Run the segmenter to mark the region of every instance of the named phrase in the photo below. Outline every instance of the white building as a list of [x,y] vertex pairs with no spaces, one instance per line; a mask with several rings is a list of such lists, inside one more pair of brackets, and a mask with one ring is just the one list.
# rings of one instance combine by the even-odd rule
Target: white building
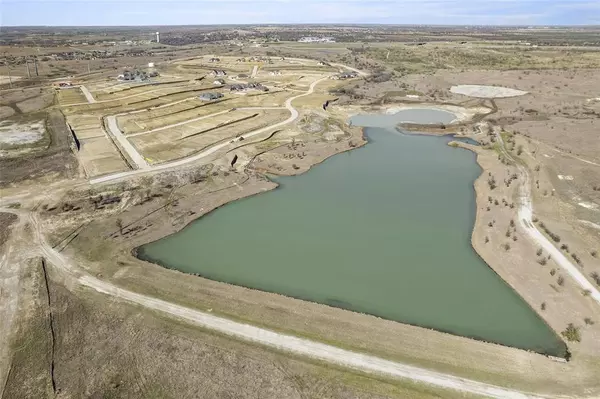
[[334,43],[335,41],[336,40],[332,37],[303,37],[298,40],[298,42],[302,42],[309,43],[313,42],[330,43]]

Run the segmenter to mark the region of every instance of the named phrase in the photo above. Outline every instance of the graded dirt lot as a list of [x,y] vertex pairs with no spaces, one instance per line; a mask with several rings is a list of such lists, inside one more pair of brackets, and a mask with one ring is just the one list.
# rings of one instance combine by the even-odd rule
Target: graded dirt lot
[[242,134],[268,126],[284,120],[290,114],[286,109],[265,111],[255,110],[227,112],[194,122],[183,125],[133,137],[130,141],[153,163],[176,159],[188,156],[205,148],[212,144],[226,140],[231,140]]

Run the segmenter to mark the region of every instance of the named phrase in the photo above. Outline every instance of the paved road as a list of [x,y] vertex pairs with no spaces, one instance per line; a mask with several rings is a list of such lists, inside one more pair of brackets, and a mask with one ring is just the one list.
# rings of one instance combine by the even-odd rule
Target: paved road
[[[90,179],[90,184],[98,184],[122,179],[130,177],[150,171],[156,171],[169,169],[179,167],[199,160],[205,158],[226,147],[230,146],[230,142],[225,142],[215,145],[199,153],[189,157],[178,160],[163,163],[158,165],[131,171],[117,173]],[[305,93],[286,99],[285,106],[291,113],[290,117],[284,121],[247,133],[242,136],[246,139],[259,135],[290,123],[296,120],[299,114],[297,110],[292,105],[292,101],[298,98],[312,94],[316,85],[321,82],[329,78],[326,77],[313,82]],[[121,132],[122,137],[125,139]]]
[[116,117],[115,115],[106,117],[107,122],[107,126],[110,134],[119,142],[122,148],[126,151],[130,158],[137,166],[139,170],[143,170],[151,168],[148,162],[144,158],[137,150],[122,133],[117,124]]
[[[81,85],[82,86],[79,86],[81,90],[85,96],[89,104],[90,103],[95,103],[97,102],[94,98],[89,90],[85,86]],[[80,105],[78,104],[70,104],[73,105]]]
[[521,176],[519,180],[521,184],[519,188],[519,207],[518,212],[519,222],[522,228],[532,240],[544,249],[547,253],[551,255],[553,261],[569,274],[579,285],[584,290],[588,290],[592,293],[590,295],[596,302],[600,303],[600,292],[568,258],[548,240],[545,235],[538,230],[532,219],[533,213],[533,207],[531,197],[531,182],[529,173],[525,167],[515,160],[512,156],[506,149],[501,135],[496,131],[496,137],[505,156],[516,164]]
[[531,394],[496,386],[379,358],[375,356],[354,352],[314,341],[280,333],[223,318],[207,313],[130,291],[119,287],[85,273],[81,267],[66,256],[53,248],[46,241],[40,224],[35,213],[8,209],[0,209],[2,211],[16,213],[29,222],[32,232],[32,242],[27,244],[27,249],[31,255],[38,254],[45,257],[49,264],[66,277],[74,280],[78,283],[101,293],[160,312],[198,326],[216,331],[235,338],[266,346],[278,350],[314,359],[365,372],[394,378],[407,379],[416,382],[493,398],[518,399],[533,399],[542,397]]

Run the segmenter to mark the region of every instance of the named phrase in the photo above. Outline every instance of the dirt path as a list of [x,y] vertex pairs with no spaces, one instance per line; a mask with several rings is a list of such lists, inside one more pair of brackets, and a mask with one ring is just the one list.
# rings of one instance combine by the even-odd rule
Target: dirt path
[[278,350],[330,363],[360,371],[395,378],[408,379],[416,382],[493,398],[523,399],[528,398],[542,398],[535,395],[475,381],[387,360],[373,356],[341,349],[333,346],[276,332],[218,317],[208,313],[178,305],[123,289],[105,281],[100,280],[85,273],[67,257],[50,246],[44,238],[41,225],[34,212],[8,210],[1,210],[15,213],[31,224],[33,236],[27,250],[34,254],[38,253],[46,258],[48,262],[66,277],[74,280],[80,284],[99,292],[167,314],[195,325],[210,329],[235,338],[266,346]]
[[593,299],[600,304],[600,292],[561,251],[556,248],[537,228],[533,222],[533,207],[531,197],[531,183],[530,176],[526,167],[517,162],[506,149],[501,135],[496,131],[496,137],[501,149],[505,156],[515,164],[519,170],[521,184],[519,188],[519,207],[518,212],[519,222],[522,228],[533,241],[544,249],[560,267],[568,273],[578,284],[584,290],[589,290]]

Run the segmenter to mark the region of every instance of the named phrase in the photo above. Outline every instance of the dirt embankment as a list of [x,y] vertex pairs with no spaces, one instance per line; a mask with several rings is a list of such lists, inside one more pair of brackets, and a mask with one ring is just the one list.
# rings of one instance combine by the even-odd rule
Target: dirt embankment
[[15,214],[9,213],[0,212],[0,251],[4,245],[7,241],[10,235],[11,227],[12,224],[15,223],[18,218]]

